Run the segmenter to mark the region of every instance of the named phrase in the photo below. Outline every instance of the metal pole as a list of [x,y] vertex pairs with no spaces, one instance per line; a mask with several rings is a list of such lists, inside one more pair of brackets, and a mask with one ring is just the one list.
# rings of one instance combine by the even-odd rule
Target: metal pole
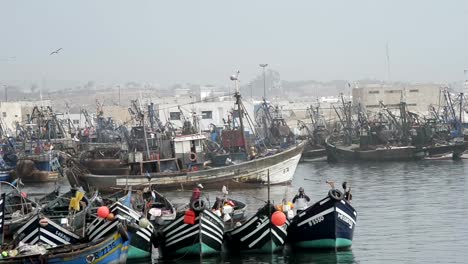
[[263,77],[264,87],[263,98],[266,99],[266,81],[265,68],[269,65],[267,64],[259,64],[259,66],[263,68]]
[[263,76],[264,86],[264,90],[263,97],[266,98],[266,80],[265,71],[265,67],[263,67]]

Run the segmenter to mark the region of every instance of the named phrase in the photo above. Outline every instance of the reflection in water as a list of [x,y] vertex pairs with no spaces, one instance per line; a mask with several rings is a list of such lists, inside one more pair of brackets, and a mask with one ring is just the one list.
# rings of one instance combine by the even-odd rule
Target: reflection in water
[[351,250],[347,250],[345,251],[340,251],[336,252],[334,251],[322,252],[316,251],[318,252],[290,252],[285,259],[285,263],[300,263],[323,264],[329,264],[327,263],[336,264],[345,264],[356,263],[353,254]]
[[[183,264],[201,263],[206,264],[262,264],[272,263],[273,264],[305,263],[316,264],[345,264],[356,263],[354,256],[351,250],[341,251],[313,252],[295,251],[285,250],[284,254],[274,254],[270,255],[266,254],[250,254],[234,255],[224,254],[223,256],[215,257],[208,257],[200,259],[188,258],[184,258],[173,261],[154,260],[153,263],[162,264],[174,263]],[[145,261],[133,262],[131,263],[148,263],[149,259]]]

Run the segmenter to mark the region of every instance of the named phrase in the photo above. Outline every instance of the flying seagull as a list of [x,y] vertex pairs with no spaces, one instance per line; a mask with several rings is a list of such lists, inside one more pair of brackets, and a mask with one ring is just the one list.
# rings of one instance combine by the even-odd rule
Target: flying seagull
[[58,54],[59,51],[63,49],[61,48],[58,49],[50,53],[49,55]]

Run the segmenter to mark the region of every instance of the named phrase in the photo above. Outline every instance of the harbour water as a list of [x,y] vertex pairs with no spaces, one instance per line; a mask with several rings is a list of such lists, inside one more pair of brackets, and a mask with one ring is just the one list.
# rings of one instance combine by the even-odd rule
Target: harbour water
[[[200,259],[178,260],[177,263],[339,263],[467,263],[468,255],[468,204],[466,200],[468,195],[468,184],[466,177],[468,170],[468,160],[463,161],[429,161],[392,163],[329,164],[325,162],[304,162],[299,164],[293,182],[289,185],[271,187],[271,198],[278,204],[284,196],[291,199],[301,185],[314,202],[327,194],[329,187],[326,180],[335,180],[338,188],[344,180],[351,186],[353,195],[352,203],[358,214],[358,220],[351,250],[339,252],[287,252],[270,256],[259,255],[227,256]],[[259,189],[231,190],[230,197],[246,202],[249,206],[249,212],[253,213],[267,198],[267,187]],[[175,203],[180,203],[188,200],[190,196],[190,189],[164,193]],[[51,190],[54,186],[48,185],[29,187],[26,191],[35,192]],[[220,192],[205,193],[212,202]]]

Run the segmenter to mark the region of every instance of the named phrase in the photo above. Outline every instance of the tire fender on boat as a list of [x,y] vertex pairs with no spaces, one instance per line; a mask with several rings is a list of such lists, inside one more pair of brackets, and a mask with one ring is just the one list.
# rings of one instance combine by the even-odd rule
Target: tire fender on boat
[[191,152],[190,155],[189,159],[191,160],[189,161],[195,162],[197,159],[197,154],[195,152]]
[[337,201],[341,201],[344,197],[343,191],[342,193],[340,190],[336,189],[330,189],[328,193],[328,196],[333,199]]
[[89,254],[91,255],[87,255],[86,258],[86,262],[89,263],[93,263],[95,260],[95,258],[94,254]]
[[190,206],[193,210],[198,212],[202,211],[205,207],[205,201],[203,200],[195,199],[197,200],[192,201]]
[[122,224],[118,224],[117,228],[118,232],[121,236],[124,241],[128,241],[129,237],[126,229]]

